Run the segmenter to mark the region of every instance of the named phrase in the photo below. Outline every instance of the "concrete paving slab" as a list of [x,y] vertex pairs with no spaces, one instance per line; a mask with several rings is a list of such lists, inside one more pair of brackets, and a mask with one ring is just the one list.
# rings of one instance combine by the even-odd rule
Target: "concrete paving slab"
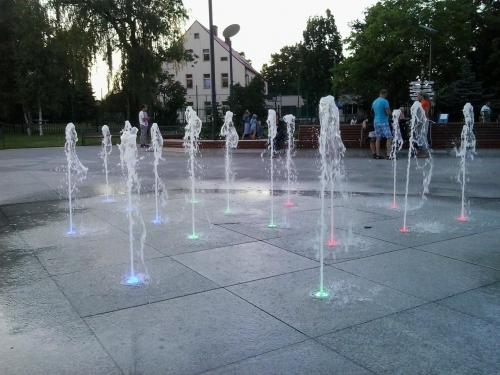
[[319,375],[341,374],[345,375],[364,374],[370,374],[370,372],[312,340],[309,340],[304,342],[296,344],[251,358],[211,371],[206,372],[207,375],[252,375],[256,374],[263,375],[281,374],[294,375],[312,374]]
[[57,276],[55,280],[80,316],[88,316],[150,303],[216,288],[219,287],[209,280],[194,272],[179,263],[168,258],[160,258],[145,262],[152,281],[148,285],[140,287],[128,287],[121,284],[121,280],[129,271],[129,266],[125,264],[102,267],[97,269]]
[[359,363],[364,365],[376,373],[393,374],[489,374],[497,373],[500,363],[498,353],[500,349],[500,328],[483,321],[437,305],[430,304],[369,322],[321,337],[320,341]]
[[413,249],[404,249],[389,253],[376,255],[371,257],[335,264],[335,267],[393,288],[430,301],[439,299],[500,280],[500,272],[492,269],[481,267]]
[[[324,250],[324,258],[326,263],[329,264],[360,258],[391,251],[398,250],[405,246],[395,244],[356,234],[346,230],[340,229],[335,229],[335,237],[337,241],[337,246],[330,248],[325,243]],[[319,233],[310,232],[308,233],[291,234],[282,237],[265,240],[268,243],[293,252],[311,259],[319,260]],[[329,237],[325,236],[325,241]]]
[[318,300],[311,297],[311,293],[318,288],[319,269],[301,271],[247,283],[230,287],[229,290],[300,331],[310,336],[316,336],[357,324],[411,307],[422,303],[423,301],[386,287],[329,267],[325,267],[325,286],[330,292],[331,298],[327,300]]
[[220,285],[225,286],[249,281],[304,269],[308,268],[317,267],[318,263],[262,242],[252,242],[247,243],[174,256],[174,258],[183,264]]
[[483,266],[494,268],[500,271],[500,230],[493,230],[474,235],[466,236],[454,239],[417,247],[419,249],[431,252],[437,254]]
[[118,364],[124,373],[171,374],[197,373],[221,366],[304,340],[303,335],[228,292],[224,290],[216,290],[98,316],[86,319],[91,328]]
[[[122,237],[115,238],[111,237],[104,240],[93,240],[91,239],[84,243],[72,243],[62,246],[54,246],[37,249],[36,254],[40,261],[51,275],[56,275],[81,271],[91,270],[109,265],[122,264],[127,264],[130,258],[129,251],[129,241]],[[146,260],[165,256],[151,247],[146,245],[144,248],[144,257]]]
[[5,252],[0,252],[0,287],[11,286],[9,285],[18,286],[28,284],[41,279],[46,278],[49,276],[46,270],[42,266],[39,261],[30,250],[20,249],[13,249]]
[[98,342],[87,326],[77,315],[51,279],[43,279],[28,285],[0,288],[0,343],[0,358],[2,358],[2,373],[26,375],[39,374],[87,374],[99,372],[109,374],[120,374],[119,370]]
[[500,326],[500,283],[494,283],[494,284],[479,288],[438,301],[440,302],[438,303],[465,313],[485,320]]

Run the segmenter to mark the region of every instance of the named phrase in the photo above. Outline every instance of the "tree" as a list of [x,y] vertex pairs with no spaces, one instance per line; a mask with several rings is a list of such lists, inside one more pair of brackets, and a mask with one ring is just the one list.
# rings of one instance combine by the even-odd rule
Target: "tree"
[[321,97],[332,93],[332,87],[334,70],[335,66],[343,61],[341,38],[336,26],[335,20],[333,15],[328,8],[326,11],[326,17],[314,17],[309,19],[303,34],[304,41],[301,55],[302,59],[301,72],[301,92],[306,92],[307,105],[309,108],[309,112],[316,111]]
[[[133,108],[134,112],[141,103],[153,103],[155,98],[158,76],[161,72],[163,62],[172,58],[180,58],[184,56],[172,56],[172,52],[169,48],[180,36],[180,24],[187,16],[181,0],[52,0],[55,6],[65,10],[69,22],[78,24],[96,39],[97,43],[104,52],[108,52],[109,48],[117,48],[122,53],[121,78],[121,87],[127,94],[127,117]],[[178,48],[173,50],[178,53]]]
[[161,82],[158,87],[158,94],[161,98],[158,105],[159,112],[163,123],[172,124],[176,124],[178,110],[183,108],[185,105],[186,88],[179,82],[174,80],[167,74],[163,74],[161,77]]
[[271,61],[269,65],[264,64],[262,68],[262,75],[268,84],[268,90],[271,95],[292,95],[297,94],[298,90],[300,67],[300,57],[302,45],[297,44],[296,45],[283,47],[279,53],[271,54]]
[[264,119],[266,115],[265,104],[265,97],[264,92],[265,84],[263,78],[258,75],[252,79],[252,80],[245,88],[239,84],[234,85],[230,96],[228,99],[231,110],[236,114],[235,117],[234,123],[237,124],[241,123],[241,117],[245,110],[249,110],[252,114],[256,114],[260,119]]
[[331,93],[334,71],[334,67],[343,60],[341,39],[336,26],[333,14],[327,8],[325,16],[312,17],[308,21],[303,34],[304,42],[291,46],[284,46],[279,53],[273,54],[269,65],[264,65],[262,71],[263,76],[269,84],[269,90],[271,94],[294,95],[299,94],[306,98],[306,103],[310,113],[316,112],[320,98]]
[[352,32],[347,41],[349,56],[336,70],[335,87],[344,93],[359,94],[367,107],[381,88],[388,88],[392,104],[398,105],[409,101],[408,84],[418,77],[427,78],[429,55],[429,36],[419,25],[429,25],[439,31],[432,38],[432,78],[437,89],[458,79],[461,71],[462,64],[470,58],[474,43],[475,15],[476,9],[472,1],[432,0],[421,2],[412,2],[404,0],[385,0],[367,9],[364,20],[357,20],[352,26]]

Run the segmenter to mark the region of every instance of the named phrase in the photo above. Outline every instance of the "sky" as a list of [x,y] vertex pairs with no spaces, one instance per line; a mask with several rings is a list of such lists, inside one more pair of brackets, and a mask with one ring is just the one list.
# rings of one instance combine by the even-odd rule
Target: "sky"
[[[226,26],[237,22],[241,27],[240,31],[232,40],[234,49],[238,51],[244,51],[247,58],[251,60],[254,67],[259,72],[263,64],[268,63],[272,53],[278,52],[283,46],[294,44],[302,40],[302,34],[309,16],[324,15],[327,8],[331,10],[335,18],[337,26],[342,38],[346,38],[350,32],[349,24],[356,19],[362,19],[364,10],[371,5],[375,4],[378,0],[254,0],[250,1],[242,0],[213,0],[213,10],[214,24],[219,27],[219,37]],[[184,4],[190,16],[183,29],[187,29],[195,19],[208,27],[209,21],[207,0],[184,0]],[[98,58],[98,63],[93,67],[92,82],[97,99],[101,98],[101,93],[106,95],[106,66]]]

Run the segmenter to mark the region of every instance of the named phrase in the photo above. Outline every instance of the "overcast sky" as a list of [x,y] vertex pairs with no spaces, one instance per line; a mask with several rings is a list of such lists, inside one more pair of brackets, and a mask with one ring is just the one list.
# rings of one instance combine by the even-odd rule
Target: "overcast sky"
[[[269,63],[271,54],[279,51],[283,46],[297,43],[302,40],[302,33],[309,17],[317,15],[324,15],[327,8],[331,10],[342,38],[347,37],[350,32],[349,23],[355,20],[363,18],[363,12],[368,6],[375,4],[378,0],[251,0],[213,0],[214,24],[219,27],[220,37],[224,28],[230,24],[236,23],[241,26],[240,33],[233,38],[233,48],[238,51],[244,51],[247,58],[251,59],[254,67],[259,71],[264,63]],[[209,22],[208,9],[208,0],[183,0],[190,17],[183,29],[188,28],[195,19],[208,27]],[[97,99],[101,97],[101,92],[106,95],[106,66],[99,60],[97,66],[93,69],[92,82]]]

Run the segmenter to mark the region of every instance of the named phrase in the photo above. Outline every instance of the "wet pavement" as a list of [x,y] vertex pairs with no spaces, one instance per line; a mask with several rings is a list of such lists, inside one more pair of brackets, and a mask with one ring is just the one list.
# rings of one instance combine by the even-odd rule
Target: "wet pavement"
[[[498,171],[500,152],[481,150],[472,162],[467,183],[468,223],[455,221],[460,212],[460,187],[456,180],[458,161],[451,153],[437,152],[429,197],[420,204],[421,172],[412,167],[408,220],[411,233],[401,234],[402,212],[390,209],[392,186],[392,162],[369,159],[363,152],[350,152],[346,159],[347,195],[337,194],[334,200],[336,247],[325,251],[325,283],[332,296],[326,300],[313,300],[309,294],[317,287],[319,272],[319,235],[318,162],[314,151],[296,152],[297,179],[292,196],[295,207],[285,208],[283,161],[277,158],[276,229],[269,229],[268,162],[255,151],[238,151],[233,156],[236,179],[231,197],[232,213],[226,216],[223,150],[206,150],[199,161],[197,217],[198,241],[189,240],[191,217],[185,155],[177,150],[168,150],[159,170],[170,193],[163,213],[167,223],[153,225],[154,212],[152,153],[140,152],[139,173],[142,182],[141,209],[147,228],[143,258],[151,278],[149,285],[135,289],[119,283],[128,270],[129,252],[125,188],[115,147],[110,160],[110,180],[116,202],[104,203],[104,177],[98,147],[81,147],[76,150],[90,173],[79,189],[74,219],[78,235],[66,237],[68,227],[63,148],[0,151],[0,374],[472,374],[500,374],[500,178]],[[406,161],[403,154],[398,163],[398,204],[403,203],[402,190]]]

